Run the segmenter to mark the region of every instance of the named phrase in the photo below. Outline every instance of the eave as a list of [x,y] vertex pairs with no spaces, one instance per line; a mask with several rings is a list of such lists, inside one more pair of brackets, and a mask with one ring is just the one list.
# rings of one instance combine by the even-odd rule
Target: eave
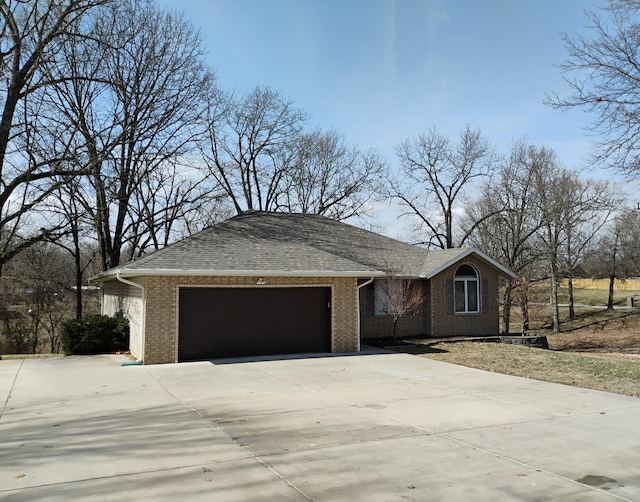
[[107,280],[114,279],[118,276],[126,278],[132,278],[144,276],[166,276],[215,277],[227,277],[231,276],[242,277],[351,277],[359,278],[362,277],[383,277],[387,275],[384,271],[369,270],[349,271],[305,270],[296,271],[276,270],[200,270],[178,269],[112,269],[90,278],[90,282],[97,282]]

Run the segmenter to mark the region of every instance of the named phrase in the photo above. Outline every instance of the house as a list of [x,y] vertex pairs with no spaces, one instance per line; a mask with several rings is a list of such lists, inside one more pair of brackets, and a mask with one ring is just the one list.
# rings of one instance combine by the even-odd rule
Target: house
[[476,249],[427,250],[317,215],[261,212],[247,212],[220,223],[144,257],[107,271],[93,278],[103,284],[102,314],[124,316],[130,320],[131,353],[148,364],[228,357],[295,353],[359,351],[363,340],[391,335],[393,318],[380,304],[380,293],[390,277],[398,281],[409,281],[421,292],[420,305],[398,321],[398,334],[443,337],[458,335],[496,335],[499,330],[498,288],[500,279],[514,276],[509,270]]

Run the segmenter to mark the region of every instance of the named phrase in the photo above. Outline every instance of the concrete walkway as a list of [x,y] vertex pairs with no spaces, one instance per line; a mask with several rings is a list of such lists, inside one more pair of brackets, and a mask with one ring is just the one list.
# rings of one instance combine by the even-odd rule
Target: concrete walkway
[[124,355],[0,361],[0,501],[64,500],[343,501],[434,501],[443,500],[504,501],[601,501],[640,500],[640,399],[495,374],[403,354],[379,354],[238,362],[227,361],[123,367]]

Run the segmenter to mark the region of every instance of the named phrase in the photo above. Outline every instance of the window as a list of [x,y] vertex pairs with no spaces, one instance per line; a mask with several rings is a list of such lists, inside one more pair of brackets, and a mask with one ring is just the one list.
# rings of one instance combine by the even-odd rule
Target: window
[[401,290],[399,281],[380,280],[376,279],[373,284],[374,288],[374,315],[379,316],[392,314],[392,300],[399,294],[397,293]]
[[455,274],[454,287],[454,297],[455,313],[477,313],[480,311],[479,298],[479,281],[477,272],[471,265],[461,265],[457,270]]
[[418,281],[403,279],[391,279],[376,279],[371,286],[373,286],[370,298],[373,303],[373,307],[368,315],[382,316],[383,315],[390,315],[400,317],[415,315],[420,314],[424,299],[424,292],[422,284]]

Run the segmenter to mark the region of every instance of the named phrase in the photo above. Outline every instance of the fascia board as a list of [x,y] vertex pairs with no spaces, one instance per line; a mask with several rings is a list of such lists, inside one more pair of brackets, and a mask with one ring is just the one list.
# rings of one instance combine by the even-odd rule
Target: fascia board
[[386,274],[382,271],[324,271],[320,270],[298,271],[266,270],[190,270],[168,269],[136,269],[132,270],[122,269],[113,269],[89,278],[90,282],[101,281],[113,278],[119,275],[126,278],[146,276],[190,276],[227,277],[231,276],[242,277],[256,276],[269,277],[279,276],[280,277],[384,277]]

